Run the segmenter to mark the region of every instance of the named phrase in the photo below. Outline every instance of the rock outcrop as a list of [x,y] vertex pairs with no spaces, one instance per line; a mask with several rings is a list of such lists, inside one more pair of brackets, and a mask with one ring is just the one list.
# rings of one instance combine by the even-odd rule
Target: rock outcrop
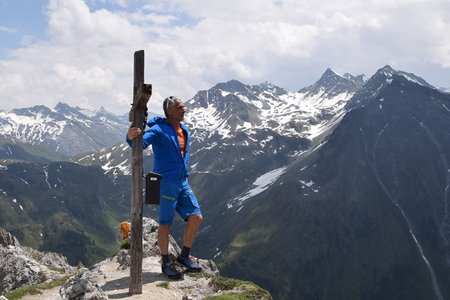
[[5,228],[0,227],[0,246],[6,247],[11,245],[12,246],[20,246],[20,245],[17,239],[10,233],[4,229]]
[[42,252],[26,247],[21,246],[15,237],[4,229],[0,227],[0,294],[14,290],[22,287],[35,285],[56,280],[68,275],[70,272],[74,272],[75,268],[69,265],[66,258],[59,254],[50,252]]
[[61,298],[65,300],[70,299],[100,300],[105,300],[109,299],[106,293],[99,287],[100,272],[92,272],[85,268],[79,270],[77,275],[69,279],[63,286],[59,291]]

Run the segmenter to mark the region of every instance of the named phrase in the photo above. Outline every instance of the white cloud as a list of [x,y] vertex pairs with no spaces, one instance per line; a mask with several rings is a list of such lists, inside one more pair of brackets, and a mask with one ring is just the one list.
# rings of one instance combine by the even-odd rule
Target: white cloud
[[160,111],[160,100],[171,94],[179,95],[187,100],[199,90],[209,88],[219,82],[237,79],[249,84],[255,84],[267,80],[291,90],[296,90],[313,83],[328,66],[339,72],[370,75],[385,64],[391,64],[394,68],[416,73],[433,84],[450,86],[442,76],[450,74],[449,2],[442,0],[359,1],[355,0],[316,1],[228,0],[166,0],[162,1],[124,0],[50,0],[46,8],[48,20],[47,38],[27,38],[21,47],[12,51],[8,57],[0,61],[0,109],[6,109],[41,104],[51,106],[61,101],[93,108],[103,106],[116,113],[127,113],[130,107],[133,77],[133,51],[145,49],[146,83],[153,84],[153,95],[150,101],[150,109]]

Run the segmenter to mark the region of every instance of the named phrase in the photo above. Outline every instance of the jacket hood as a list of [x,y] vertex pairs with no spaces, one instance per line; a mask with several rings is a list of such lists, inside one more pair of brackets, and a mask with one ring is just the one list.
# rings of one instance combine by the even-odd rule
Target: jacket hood
[[148,120],[147,123],[148,127],[152,127],[154,125],[164,123],[166,120],[166,118],[158,116],[157,116],[155,117],[154,117]]

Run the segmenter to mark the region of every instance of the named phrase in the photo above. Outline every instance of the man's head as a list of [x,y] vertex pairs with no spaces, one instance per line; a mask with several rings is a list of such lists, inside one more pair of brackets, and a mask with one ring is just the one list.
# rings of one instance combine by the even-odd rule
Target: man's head
[[182,100],[178,97],[174,96],[169,96],[171,97],[166,98],[163,103],[163,108],[166,118],[170,121],[175,121],[179,122],[183,121],[185,112],[186,111]]

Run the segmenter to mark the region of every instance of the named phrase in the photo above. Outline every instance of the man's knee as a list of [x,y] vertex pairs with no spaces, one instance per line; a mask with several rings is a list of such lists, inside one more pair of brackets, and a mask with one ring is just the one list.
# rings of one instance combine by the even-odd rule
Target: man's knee
[[158,234],[169,234],[170,230],[170,224],[160,224],[158,230]]
[[203,220],[203,216],[200,214],[194,214],[196,215],[192,215],[188,217],[188,222],[194,223],[197,224],[201,224],[201,223]]

